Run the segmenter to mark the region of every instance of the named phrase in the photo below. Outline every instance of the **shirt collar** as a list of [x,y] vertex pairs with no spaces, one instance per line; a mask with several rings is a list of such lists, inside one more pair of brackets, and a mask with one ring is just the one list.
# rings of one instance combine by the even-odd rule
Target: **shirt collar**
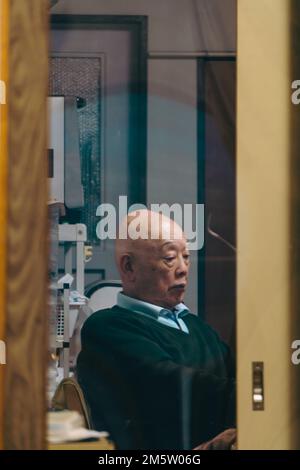
[[175,314],[176,318],[180,318],[190,313],[188,309],[185,304],[181,303],[177,304],[173,309],[167,309],[144,301],[127,296],[123,292],[119,292],[117,298],[117,305],[128,310],[131,310],[137,313],[140,313],[151,317],[157,319],[160,317],[168,317]]

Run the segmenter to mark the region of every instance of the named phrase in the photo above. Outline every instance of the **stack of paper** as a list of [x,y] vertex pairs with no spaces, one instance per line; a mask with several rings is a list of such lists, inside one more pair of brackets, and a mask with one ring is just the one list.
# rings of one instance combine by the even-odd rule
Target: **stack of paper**
[[84,440],[93,438],[98,439],[102,437],[108,437],[108,432],[101,432],[85,429],[83,423],[84,423],[83,418],[79,413],[75,411],[64,410],[62,411],[51,411],[47,413],[48,417],[48,442],[53,443],[59,443],[64,442]]

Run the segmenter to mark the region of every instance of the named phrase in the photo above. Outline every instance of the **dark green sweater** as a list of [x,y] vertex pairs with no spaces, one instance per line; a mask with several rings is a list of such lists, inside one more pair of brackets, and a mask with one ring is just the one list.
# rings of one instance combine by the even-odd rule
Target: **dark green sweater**
[[94,420],[98,421],[104,406],[100,403],[99,384],[104,378],[116,400],[120,399],[122,412],[135,424],[135,428],[140,439],[139,446],[145,448],[175,449],[182,447],[182,402],[188,403],[190,419],[191,446],[204,442],[234,423],[234,390],[233,371],[228,348],[208,325],[192,314],[185,315],[184,320],[189,330],[189,334],[162,324],[148,317],[115,306],[95,313],[86,322],[82,330],[82,349],[78,361],[78,377],[90,404]]

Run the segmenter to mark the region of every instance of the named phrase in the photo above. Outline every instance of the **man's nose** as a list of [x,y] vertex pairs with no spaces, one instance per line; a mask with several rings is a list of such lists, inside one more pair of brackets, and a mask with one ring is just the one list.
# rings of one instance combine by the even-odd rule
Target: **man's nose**
[[181,255],[178,260],[178,263],[176,269],[176,275],[181,276],[187,275],[189,267],[189,264]]

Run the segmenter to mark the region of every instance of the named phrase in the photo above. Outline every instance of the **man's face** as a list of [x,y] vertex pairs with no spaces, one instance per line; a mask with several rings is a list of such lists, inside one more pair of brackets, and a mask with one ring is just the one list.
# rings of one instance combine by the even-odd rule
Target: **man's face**
[[185,238],[171,240],[148,240],[136,253],[134,260],[134,267],[136,276],[135,289],[135,297],[141,300],[160,306],[167,308],[172,308],[179,303],[183,301],[187,283],[190,262],[189,255]]

